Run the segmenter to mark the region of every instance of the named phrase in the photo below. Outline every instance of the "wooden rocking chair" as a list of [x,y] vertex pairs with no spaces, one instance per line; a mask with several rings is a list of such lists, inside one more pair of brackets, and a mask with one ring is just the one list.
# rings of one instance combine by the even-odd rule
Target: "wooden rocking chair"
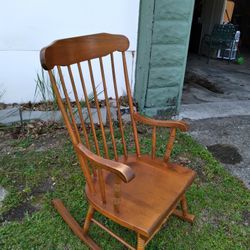
[[[59,40],[42,49],[40,54],[42,67],[48,72],[53,89],[66,126],[80,163],[81,168],[86,179],[85,191],[89,206],[83,228],[79,225],[66,209],[61,200],[55,198],[52,203],[73,232],[92,249],[101,249],[88,235],[90,224],[94,223],[106,231],[129,249],[143,249],[161,227],[171,214],[191,223],[194,221],[194,216],[188,213],[185,192],[194,180],[196,173],[192,170],[178,164],[169,162],[171,152],[174,142],[177,128],[185,132],[188,128],[183,121],[170,121],[156,120],[144,117],[135,111],[131,94],[125,52],[129,46],[129,41],[125,36],[102,33]],[[136,154],[129,154],[128,150],[131,146],[126,144],[125,135],[120,103],[115,64],[119,57],[121,61],[123,78],[127,95]],[[136,232],[137,236],[137,248],[133,247],[93,217],[96,211],[117,223]],[[141,155],[137,129],[137,123],[145,124],[152,127],[152,150],[151,155]],[[169,140],[166,146],[165,156],[161,159],[156,157],[156,131],[157,127],[169,128],[170,132]],[[103,86],[103,96],[106,108],[108,126],[104,127],[96,86],[96,80],[94,72],[93,61],[98,64],[97,70]],[[121,138],[118,143],[114,131],[115,129],[111,112],[108,90],[112,89],[116,100],[117,118]],[[102,138],[102,144],[98,138],[91,111],[93,100],[89,105],[87,89],[91,85],[92,89]],[[81,97],[84,97],[92,136],[90,137],[83,115]],[[104,60],[109,63],[112,82],[107,85]],[[122,145],[124,155],[118,155],[118,144]],[[87,74],[90,85],[85,85],[86,76]],[[61,87],[56,79],[55,73],[59,76]],[[110,159],[111,146],[114,159]],[[76,118],[80,121],[81,129],[77,124]],[[104,151],[104,156],[101,155],[101,144]],[[106,143],[109,135],[112,141]],[[181,210],[176,209],[180,202]],[[84,142],[82,142],[81,134],[83,134]]]

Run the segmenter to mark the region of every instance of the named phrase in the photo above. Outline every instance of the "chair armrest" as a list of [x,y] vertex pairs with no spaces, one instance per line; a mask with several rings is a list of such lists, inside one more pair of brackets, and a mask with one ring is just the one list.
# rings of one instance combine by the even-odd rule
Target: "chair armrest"
[[184,121],[180,121],[164,120],[158,120],[146,117],[143,116],[136,112],[135,111],[134,116],[135,121],[137,121],[145,124],[148,125],[159,127],[175,128],[179,128],[182,131],[186,131],[188,130],[188,126]]
[[122,163],[111,160],[105,159],[93,153],[80,143],[79,144],[75,146],[77,152],[84,156],[85,157],[92,163],[96,166],[106,170],[113,173],[119,177],[123,182],[127,183],[131,181],[135,176],[135,175],[132,169],[128,166]]

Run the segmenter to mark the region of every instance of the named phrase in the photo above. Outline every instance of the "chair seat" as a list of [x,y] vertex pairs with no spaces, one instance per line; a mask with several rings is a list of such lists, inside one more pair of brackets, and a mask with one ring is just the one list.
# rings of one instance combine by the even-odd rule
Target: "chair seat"
[[[192,170],[181,165],[173,163],[165,163],[159,159],[152,160],[149,156],[143,156],[138,159],[134,156],[129,156],[126,161],[120,160],[130,166],[135,173],[135,177],[130,183],[122,183],[121,188],[121,196],[120,211],[116,213],[113,207],[114,189],[114,175],[105,171],[104,175],[106,184],[107,204],[102,204],[98,191],[97,194],[91,194],[86,185],[86,194],[89,201],[95,208],[98,211],[110,218],[116,220],[120,224],[133,230],[139,231],[143,236],[150,237],[154,232],[171,213],[176,206],[179,200],[186,190],[192,183],[195,177],[196,173]],[[95,183],[96,190],[99,191],[98,183]]]

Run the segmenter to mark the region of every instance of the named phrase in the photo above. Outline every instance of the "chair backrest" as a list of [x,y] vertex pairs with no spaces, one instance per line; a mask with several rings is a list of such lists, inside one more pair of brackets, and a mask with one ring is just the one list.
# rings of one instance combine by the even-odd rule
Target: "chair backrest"
[[225,41],[230,40],[234,40],[235,35],[236,31],[236,29],[234,25],[232,24],[216,24],[213,29],[212,33],[212,37],[216,39]]
[[[125,36],[102,33],[98,34],[58,40],[41,50],[40,56],[42,67],[48,72],[56,98],[74,147],[82,143],[85,147],[99,156],[109,159],[111,150],[116,161],[118,161],[117,145],[122,144],[124,158],[128,157],[128,147],[126,143],[124,131],[124,126],[121,114],[120,96],[115,66],[119,59],[123,74],[123,79],[119,81],[119,86],[123,84],[126,93],[129,109],[137,156],[140,154],[139,144],[135,122],[133,116],[134,108],[131,93],[125,53],[129,46],[129,41]],[[98,73],[103,90],[103,102],[105,103],[108,127],[104,126],[102,112],[98,98],[97,83],[96,73]],[[119,142],[115,136],[115,131],[110,104],[110,98],[109,89],[112,93],[115,101],[116,101],[117,121],[119,125],[120,135]],[[93,119],[93,104],[96,109],[102,140],[99,139]],[[79,159],[85,175],[89,176],[92,170],[95,175],[95,170],[86,169],[86,161]],[[88,117],[90,129],[87,127],[82,109],[83,103],[88,113]],[[107,83],[107,67],[109,68],[111,78]],[[93,94],[93,100],[89,103],[89,93]],[[103,184],[102,175],[97,173],[98,178]],[[77,118],[81,122],[79,127],[77,123]],[[111,137],[110,141],[107,141],[107,136]],[[84,141],[83,143],[81,133],[83,134]],[[58,75],[59,83],[56,79]],[[94,142],[90,143],[90,138]],[[104,155],[101,154],[103,148]],[[92,147],[93,143],[94,149]]]

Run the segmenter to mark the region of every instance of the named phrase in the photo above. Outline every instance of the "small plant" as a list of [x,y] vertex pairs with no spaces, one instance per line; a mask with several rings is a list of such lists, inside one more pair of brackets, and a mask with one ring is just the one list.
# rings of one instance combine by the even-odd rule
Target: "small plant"
[[19,147],[21,148],[25,148],[29,147],[32,143],[32,140],[30,136],[26,136],[28,137],[22,138],[18,140],[14,143],[13,142],[13,146]]
[[[86,107],[86,102],[93,103],[94,101],[94,92],[92,91],[88,94],[87,99],[88,100],[81,100],[80,102],[82,107]],[[103,90],[100,89],[101,83],[99,83],[95,88],[97,97],[103,93]]]
[[[40,74],[38,73],[37,72],[36,87],[34,97],[36,99],[40,98],[39,99],[45,104],[47,109],[52,109],[57,111],[58,107],[55,94],[50,82],[43,69],[42,69]],[[93,90],[92,92],[88,94],[87,100],[81,99],[80,102],[81,108],[86,107],[86,102],[89,102],[90,104],[94,102],[94,95]],[[98,84],[96,87],[97,96],[98,96],[103,93],[103,90],[100,90],[100,85],[102,84]],[[54,72],[52,72],[56,81],[59,90],[60,92],[60,87],[61,85],[60,80],[56,78]],[[74,114],[78,113],[77,112],[77,108],[74,108]],[[65,107],[67,110],[67,105]],[[89,117],[85,118],[88,119],[88,118]]]
[[[58,108],[54,91],[51,85],[50,81],[46,75],[45,77],[45,73],[43,69],[41,70],[41,74],[37,73],[36,86],[34,97],[36,99],[38,98],[47,105],[47,108],[51,108],[52,105],[52,109],[55,110]],[[58,82],[58,81],[55,77],[57,84]],[[58,87],[60,87],[60,84],[58,84]],[[55,76],[54,72],[53,75]]]
[[244,57],[240,56],[239,56],[236,61],[237,63],[237,64],[241,65],[244,64],[245,60]]
[[[85,100],[81,99],[80,102],[79,100],[81,108],[85,108],[86,106],[87,101],[89,104],[90,102],[90,107],[91,105],[94,101],[94,93],[93,91],[89,93],[87,97],[87,100]],[[96,86],[95,90],[96,88],[97,97],[103,93],[103,90],[100,89],[101,83],[100,83]],[[74,115],[78,113],[78,111],[77,106],[74,110]],[[88,113],[85,119],[86,122],[89,118],[89,115]]]
[[5,93],[5,90],[4,89],[0,89],[0,101]]

